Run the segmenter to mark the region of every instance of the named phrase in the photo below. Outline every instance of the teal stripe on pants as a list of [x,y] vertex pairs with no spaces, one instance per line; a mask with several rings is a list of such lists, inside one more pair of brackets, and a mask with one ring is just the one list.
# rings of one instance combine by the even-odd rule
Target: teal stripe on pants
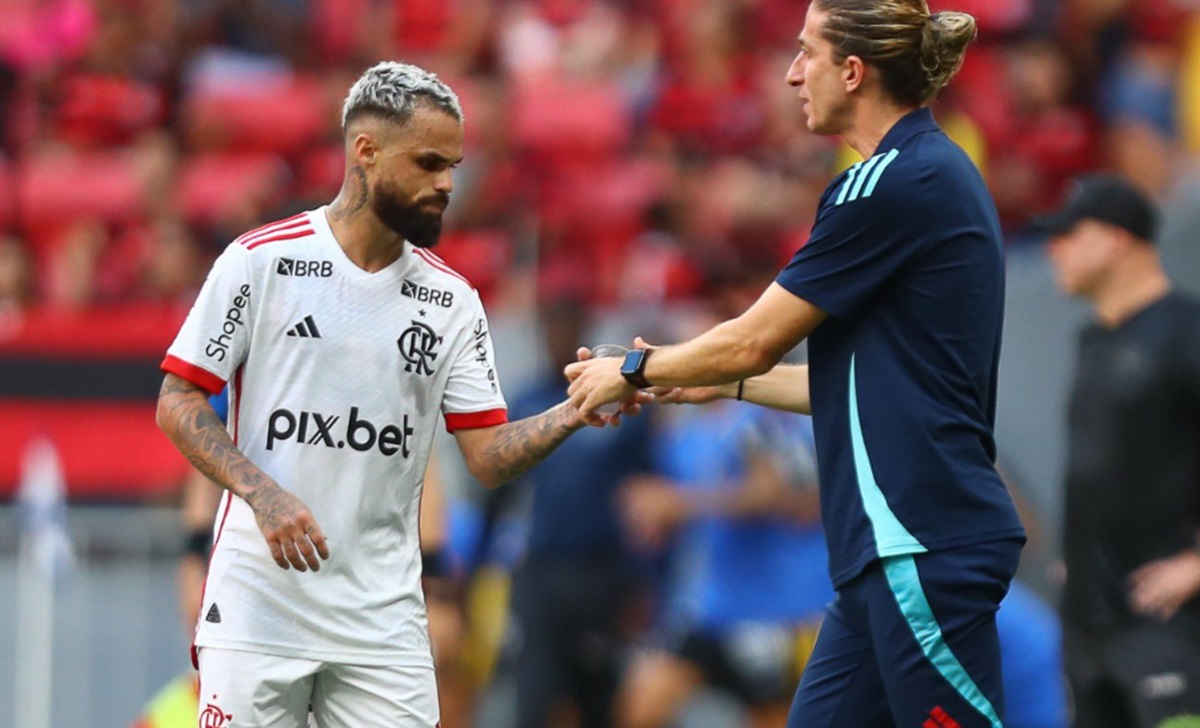
[[925,595],[914,559],[911,555],[885,558],[881,560],[884,572],[901,611],[926,656],[934,666],[959,693],[971,705],[990,721],[992,728],[1004,728],[994,707],[975,683],[947,644],[934,614]]

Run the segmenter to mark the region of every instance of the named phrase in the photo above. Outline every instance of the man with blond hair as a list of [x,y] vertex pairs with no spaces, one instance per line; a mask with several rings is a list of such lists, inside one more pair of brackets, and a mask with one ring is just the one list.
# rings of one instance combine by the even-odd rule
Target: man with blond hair
[[[737,398],[785,409],[813,412],[822,513],[836,598],[830,606],[788,718],[791,728],[1002,728],[1004,711],[996,611],[1017,568],[1025,531],[995,466],[994,421],[1004,293],[1003,246],[996,208],[976,167],[939,128],[928,106],[957,70],[976,29],[972,16],[951,12],[931,14],[924,0],[813,0],[786,81],[796,88],[811,132],[840,136],[864,158],[835,179],[822,197],[811,238],[748,311],[678,346],[634,349],[622,364],[597,358],[568,366],[571,401],[586,413],[644,387],[728,387]],[[807,338],[810,364],[807,368],[776,366],[783,356]],[[669,396],[695,402],[723,392],[717,388]]]

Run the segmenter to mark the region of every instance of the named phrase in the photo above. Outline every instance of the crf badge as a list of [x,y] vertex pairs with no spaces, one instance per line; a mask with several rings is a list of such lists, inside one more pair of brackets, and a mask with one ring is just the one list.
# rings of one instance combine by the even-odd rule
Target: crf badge
[[208,703],[199,716],[199,728],[225,728],[229,725],[229,721],[233,718],[232,714],[226,714],[218,707],[212,703]]
[[431,363],[436,360],[438,355],[435,349],[444,340],[431,327],[422,322],[414,320],[411,327],[405,330],[397,341],[398,347],[401,355],[407,363],[405,367],[406,372],[429,375],[434,371]]

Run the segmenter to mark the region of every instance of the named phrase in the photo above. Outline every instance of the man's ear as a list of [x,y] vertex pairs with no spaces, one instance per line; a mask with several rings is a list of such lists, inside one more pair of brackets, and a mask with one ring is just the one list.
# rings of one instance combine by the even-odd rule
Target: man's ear
[[858,56],[851,55],[847,57],[843,64],[842,75],[846,92],[852,92],[861,87],[865,83],[866,65]]
[[355,137],[353,141],[353,155],[357,162],[364,167],[369,168],[375,164],[378,154],[378,145],[373,135],[367,132],[360,132]]

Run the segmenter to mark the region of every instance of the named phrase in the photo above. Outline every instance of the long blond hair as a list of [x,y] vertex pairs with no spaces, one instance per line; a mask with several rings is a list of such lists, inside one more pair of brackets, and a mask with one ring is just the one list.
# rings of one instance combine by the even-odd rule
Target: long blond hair
[[976,35],[976,20],[968,13],[947,11],[931,14],[925,0],[814,0],[814,4],[827,15],[822,35],[833,45],[840,60],[853,55],[880,70],[885,91],[899,104],[911,106],[923,105],[934,98],[960,69],[967,47]]

